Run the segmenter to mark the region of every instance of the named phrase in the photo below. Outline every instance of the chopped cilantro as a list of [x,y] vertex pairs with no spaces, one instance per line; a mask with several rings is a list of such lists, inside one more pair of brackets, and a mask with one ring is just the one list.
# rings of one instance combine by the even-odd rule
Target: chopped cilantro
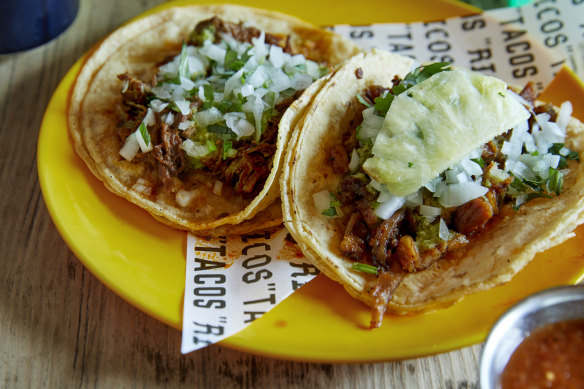
[[375,110],[377,111],[380,116],[385,117],[393,100],[396,97],[392,93],[386,92],[383,95],[378,97],[374,99],[375,103]]
[[549,172],[548,189],[552,192],[556,193],[556,196],[560,194],[563,188],[564,182],[564,175],[556,169],[550,167]]
[[335,207],[334,206],[330,206],[330,207],[322,211],[322,214],[328,217],[332,217],[337,216],[337,212]]
[[359,102],[364,105],[368,108],[370,108],[373,106],[368,102],[359,94],[356,95],[356,96]]
[[379,270],[379,268],[375,266],[358,262],[356,262],[352,264],[352,268],[355,270],[371,274],[377,275]]
[[470,160],[476,163],[482,168],[483,168],[487,165],[482,157],[478,157]]
[[[558,169],[562,169],[567,167],[567,159],[574,160],[580,162],[579,152],[565,148],[564,143],[555,143],[549,148],[548,152],[552,154],[560,156],[560,160],[558,164]],[[564,150],[564,152],[560,153],[561,150]]]
[[233,132],[226,126],[224,125],[210,125],[207,127],[207,131],[210,132],[217,134],[229,134]]
[[[395,97],[404,92],[413,86],[427,79],[433,75],[440,72],[450,70],[450,62],[437,62],[428,65],[416,68],[415,70],[407,74],[403,80],[396,86],[392,87],[391,92],[386,92],[381,96],[374,99],[374,106],[378,115],[384,117],[387,113]],[[367,107],[373,107],[358,93],[357,98],[359,102]]]
[[179,79],[178,82],[180,85],[180,77],[189,78],[190,80],[190,74],[188,58],[187,49],[186,51],[187,46],[185,42],[183,42],[181,51],[180,56],[178,70],[178,75]]
[[138,130],[140,133],[143,140],[147,147],[148,146],[149,146],[151,142],[151,138],[146,126],[144,122],[142,122],[139,126]]
[[225,159],[233,155],[232,150],[233,152],[232,145],[233,147],[232,141],[224,141],[223,144],[223,159]]
[[212,141],[209,139],[207,139],[206,143],[207,149],[208,147],[209,152],[213,152],[217,150],[216,144]]

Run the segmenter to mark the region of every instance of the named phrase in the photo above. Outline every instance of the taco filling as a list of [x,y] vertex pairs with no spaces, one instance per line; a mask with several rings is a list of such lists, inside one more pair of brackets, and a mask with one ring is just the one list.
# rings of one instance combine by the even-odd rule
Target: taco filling
[[163,192],[175,194],[176,203],[187,209],[193,196],[191,188],[204,177],[212,176],[214,194],[220,195],[227,188],[233,195],[248,198],[256,196],[261,190],[271,170],[280,119],[287,108],[314,81],[328,72],[328,68],[291,51],[289,36],[273,35],[241,23],[232,23],[214,17],[198,23],[178,54],[157,66],[155,77],[151,80],[140,80],[127,73],[117,75],[122,82],[122,99],[125,115],[117,130],[122,146],[119,152],[122,157],[144,168],[145,173],[134,188],[147,195]]
[[[518,108],[503,114],[507,117],[517,114],[507,128],[475,147],[461,151],[453,147],[447,148],[443,160],[427,162],[421,147],[410,148],[411,143],[424,142],[428,136],[442,137],[440,125],[435,123],[429,135],[424,128],[415,128],[416,138],[406,139],[394,130],[385,130],[392,107],[403,93],[424,102],[419,95],[424,92],[414,86],[438,75],[452,84],[458,75],[447,64],[438,63],[416,69],[403,78],[395,76],[392,85],[372,86],[357,96],[363,107],[360,123],[355,123],[344,133],[342,141],[328,151],[330,167],[341,179],[336,191],[324,190],[313,195],[316,210],[342,224],[344,232],[340,245],[340,254],[353,262],[353,269],[376,275],[370,288],[374,296],[372,328],[380,325],[388,302],[405,275],[424,270],[439,260],[450,258],[452,254],[468,245],[494,222],[501,212],[516,212],[526,203],[540,197],[551,198],[561,194],[565,177],[579,160],[579,154],[565,147],[566,127],[571,115],[571,105],[564,102],[558,113],[549,105],[536,104],[534,87],[530,84],[517,94],[508,88],[503,92],[497,92],[502,99],[513,99]],[[379,157],[379,143],[386,141],[389,135],[395,148],[390,155]],[[402,112],[396,113],[418,123],[417,112],[403,112],[408,105],[399,105]],[[451,124],[442,130],[452,134],[457,119],[446,113]],[[501,120],[502,111],[487,113],[496,117],[487,119],[479,117],[475,120]],[[457,152],[465,155],[454,163],[448,161]],[[445,171],[434,167],[441,163],[449,163]],[[446,147],[439,138],[429,142]],[[399,166],[391,172],[391,164]]]

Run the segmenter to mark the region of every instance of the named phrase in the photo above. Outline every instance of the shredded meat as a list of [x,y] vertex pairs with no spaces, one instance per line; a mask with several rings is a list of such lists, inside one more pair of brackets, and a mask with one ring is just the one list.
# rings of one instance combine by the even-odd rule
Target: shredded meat
[[532,82],[528,82],[523,89],[519,94],[520,96],[526,100],[533,106],[537,98],[537,94],[534,88],[534,86]]
[[[243,22],[237,23],[238,24],[225,21],[216,16],[198,23],[191,37],[190,43],[196,45],[200,45],[204,44],[197,39],[203,31],[210,28],[214,31],[215,43],[220,42],[223,34],[232,35],[237,41],[242,42],[252,43],[252,38],[256,38],[260,36],[261,31],[251,26],[244,26]],[[268,44],[281,46],[286,52],[290,52],[289,36],[277,36],[272,34],[266,33],[265,38],[266,43]]]
[[453,226],[456,231],[465,234],[469,234],[483,227],[493,216],[493,208],[489,201],[483,197],[479,197],[464,204],[456,210],[453,219]]
[[371,204],[366,198],[362,198],[357,200],[355,204],[357,209],[361,215],[367,226],[371,229],[375,228],[379,223],[379,219],[371,205]]
[[347,175],[342,178],[340,185],[340,201],[344,204],[350,204],[356,201],[361,198],[366,198],[369,194],[367,187],[367,181],[363,178],[353,175]]
[[233,184],[237,193],[244,194],[254,194],[254,188],[258,187],[257,183],[266,179],[270,172],[271,165],[270,161],[275,151],[276,146],[268,143],[258,143],[250,147],[240,149],[236,157],[229,161],[224,175],[226,182]]
[[329,149],[329,157],[328,161],[332,168],[335,174],[343,174],[349,171],[348,164],[349,166],[349,161],[347,153],[342,145],[335,145]]
[[118,75],[118,78],[123,82],[122,99],[122,104],[123,108],[126,113],[126,119],[120,124],[119,138],[123,141],[138,127],[147,111],[148,97],[150,93],[150,85],[129,75],[128,73]]
[[365,98],[370,104],[374,104],[375,100],[375,98],[379,97],[383,95],[385,91],[388,91],[389,89],[382,86],[376,85],[374,85],[370,87],[365,91]]
[[404,269],[410,272],[416,271],[422,259],[415,242],[413,238],[409,235],[403,235],[400,239],[392,259],[398,261],[402,267]]
[[404,220],[405,210],[402,209],[398,211],[391,217],[387,220],[383,221],[376,230],[369,243],[371,247],[372,259],[374,264],[384,266],[388,266],[390,263],[390,257],[391,253],[398,245],[400,230],[400,223]]
[[345,256],[353,260],[358,261],[362,260],[365,255],[367,248],[367,237],[369,233],[368,228],[359,212],[355,212],[351,216],[345,230],[345,234],[341,243],[341,253]]
[[[203,165],[202,169],[221,180],[232,185],[237,194],[245,197],[255,195],[259,192],[271,169],[277,141],[278,127],[282,114],[301,92],[281,102],[275,108],[276,113],[269,118],[259,141],[246,139],[242,140],[232,139],[232,148],[238,151],[234,158],[226,158],[224,154],[225,139],[216,139],[215,144],[217,150],[198,160]],[[151,153],[136,155],[136,162],[148,165],[158,182],[158,186],[166,190],[174,191],[177,182],[184,179],[188,168],[185,152],[180,146],[183,140],[191,136],[190,130],[179,131],[173,128],[188,118],[180,113],[174,112],[174,122],[169,126],[161,122],[160,113],[156,113],[156,128],[149,128],[152,143],[154,147]],[[124,73],[117,76],[123,82],[122,103],[126,116],[119,126],[118,135],[122,143],[139,126],[147,112],[149,102],[152,96],[151,88],[149,84]],[[252,39],[260,36],[261,30],[243,24],[224,21],[217,17],[213,17],[197,24],[190,37],[189,44],[202,45],[204,39],[211,38],[218,42],[226,35],[230,35],[238,41],[251,43]],[[276,35],[265,33],[265,43],[281,46],[284,51],[292,54],[289,35]],[[191,110],[198,110],[203,102],[194,96],[191,106]],[[156,66],[161,66],[172,58],[168,58]],[[157,84],[155,78],[152,85]]]
[[372,318],[370,324],[370,329],[372,329],[380,327],[382,323],[387,304],[391,299],[395,291],[403,279],[405,273],[399,269],[392,269],[391,271],[381,272],[369,287],[368,291],[373,296],[374,300],[372,306]]
[[165,188],[172,192],[176,190],[173,177],[178,177],[180,172],[184,169],[185,163],[183,153],[181,149],[182,139],[179,135],[177,130],[173,130],[167,125],[163,123],[160,127],[160,137],[162,142],[154,147],[152,151],[153,155],[158,162],[158,170],[159,176]]

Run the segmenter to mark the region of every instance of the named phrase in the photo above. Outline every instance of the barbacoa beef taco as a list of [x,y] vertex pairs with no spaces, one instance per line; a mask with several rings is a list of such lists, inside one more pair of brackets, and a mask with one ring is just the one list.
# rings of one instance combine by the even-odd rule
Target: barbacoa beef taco
[[293,127],[311,98],[324,82],[314,82],[326,75],[335,65],[359,51],[357,47],[344,38],[289,16],[269,11],[230,5],[174,7],[130,23],[108,36],[86,60],[76,81],[69,104],[68,121],[75,148],[92,172],[113,192],[144,208],[159,220],[174,227],[207,234],[240,233],[281,223],[278,183],[280,161],[289,136],[285,130]]
[[532,86],[514,92],[498,79],[437,63],[413,70],[411,59],[380,51],[358,55],[338,70],[314,98],[301,126],[294,133],[286,156],[281,180],[284,223],[304,252],[326,275],[342,284],[350,294],[373,307],[372,327],[380,326],[385,310],[401,313],[429,311],[452,304],[466,295],[507,282],[539,252],[565,241],[584,220],[584,165],[578,162],[584,145],[584,129],[581,123],[571,117],[571,104],[563,104],[561,109],[536,101]]

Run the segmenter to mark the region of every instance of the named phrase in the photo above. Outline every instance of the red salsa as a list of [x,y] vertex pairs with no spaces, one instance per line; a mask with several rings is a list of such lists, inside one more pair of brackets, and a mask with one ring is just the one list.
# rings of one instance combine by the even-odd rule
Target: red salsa
[[502,389],[525,388],[584,388],[584,319],[574,320],[550,324],[536,330],[522,342],[512,355],[502,375]]

